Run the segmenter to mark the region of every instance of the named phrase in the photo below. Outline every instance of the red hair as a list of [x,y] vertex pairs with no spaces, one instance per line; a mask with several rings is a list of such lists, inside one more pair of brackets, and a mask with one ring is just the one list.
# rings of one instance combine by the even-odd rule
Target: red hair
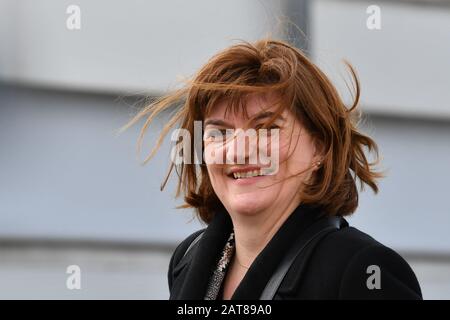
[[[378,190],[376,179],[383,177],[382,173],[376,171],[374,167],[379,161],[377,144],[369,137],[358,131],[356,126],[361,114],[357,109],[360,93],[359,81],[353,68],[348,64],[354,84],[355,98],[352,106],[347,108],[330,80],[311,60],[298,49],[284,42],[270,39],[263,39],[253,43],[243,42],[229,47],[212,57],[182,88],[169,93],[144,107],[124,128],[128,128],[142,118],[147,118],[139,136],[138,145],[139,151],[146,130],[158,114],[176,106],[176,111],[162,130],[160,138],[150,154],[143,162],[148,162],[158,149],[165,135],[178,123],[180,128],[187,129],[193,135],[194,121],[203,121],[207,113],[222,99],[227,99],[229,108],[235,110],[245,109],[245,99],[248,94],[274,92],[280,99],[279,108],[269,122],[273,121],[287,107],[299,120],[319,145],[323,153],[322,165],[314,174],[312,180],[300,190],[302,202],[313,204],[322,207],[328,215],[348,215],[354,212],[358,205],[358,192],[355,180],[360,180],[361,190],[367,184],[376,194]],[[215,212],[224,207],[216,195],[209,180],[206,165],[183,164],[176,167],[179,179],[176,195],[184,194],[185,203],[182,207],[192,207],[196,209],[200,219],[208,224]],[[369,162],[365,153],[366,149],[375,154],[375,162]],[[171,163],[169,174],[175,166]],[[161,184],[163,188],[168,178]]]

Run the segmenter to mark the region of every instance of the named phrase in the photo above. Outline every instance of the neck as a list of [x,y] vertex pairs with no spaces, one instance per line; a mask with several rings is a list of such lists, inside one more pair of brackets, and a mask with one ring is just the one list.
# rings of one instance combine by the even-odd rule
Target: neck
[[240,266],[249,267],[257,256],[264,248],[283,224],[290,215],[300,203],[300,201],[290,201],[288,205],[284,207],[270,207],[263,211],[250,215],[245,215],[237,213],[230,213],[233,224],[235,236],[235,258]]

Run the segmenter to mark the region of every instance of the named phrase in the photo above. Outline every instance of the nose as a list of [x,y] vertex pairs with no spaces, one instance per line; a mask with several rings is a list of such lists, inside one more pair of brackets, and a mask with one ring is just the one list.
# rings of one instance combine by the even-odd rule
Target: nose
[[236,129],[233,136],[226,142],[225,146],[226,156],[226,160],[228,164],[257,164],[257,160],[258,138],[256,134],[253,130],[249,130],[245,131],[242,129]]

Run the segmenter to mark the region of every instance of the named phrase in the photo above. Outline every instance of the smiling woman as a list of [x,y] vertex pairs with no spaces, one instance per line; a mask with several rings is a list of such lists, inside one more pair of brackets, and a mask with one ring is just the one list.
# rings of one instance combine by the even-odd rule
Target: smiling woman
[[[282,41],[264,39],[253,43],[243,42],[226,49],[214,56],[182,88],[159,99],[141,110],[124,128],[131,126],[141,118],[147,117],[138,142],[139,149],[146,130],[158,114],[176,105],[180,108],[164,127],[159,141],[145,161],[150,160],[166,134],[177,125],[195,139],[188,139],[191,148],[181,148],[183,141],[176,140],[175,151],[203,161],[170,163],[169,175],[175,166],[180,178],[176,196],[184,193],[185,207],[193,207],[207,227],[191,235],[176,248],[169,266],[169,285],[172,299],[272,299],[421,298],[420,287],[409,265],[395,252],[348,224],[343,217],[354,212],[358,205],[357,181],[378,192],[376,180],[382,176],[374,167],[377,163],[377,146],[371,138],[359,132],[356,126],[358,119],[359,84],[353,68],[348,64],[355,83],[355,100],[351,108],[346,107],[331,82],[301,51]],[[196,143],[195,126],[200,120],[204,131],[201,143]],[[376,162],[368,161],[365,151],[374,151]]]

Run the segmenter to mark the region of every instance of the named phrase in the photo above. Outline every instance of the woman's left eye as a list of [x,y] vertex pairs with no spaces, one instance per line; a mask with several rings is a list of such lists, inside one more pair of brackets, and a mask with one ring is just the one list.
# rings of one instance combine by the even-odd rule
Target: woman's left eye
[[272,125],[266,128],[264,128],[264,125],[258,125],[256,126],[256,130],[258,130],[263,129],[263,128],[268,130],[275,129],[279,129],[281,128],[277,125],[273,124]]

